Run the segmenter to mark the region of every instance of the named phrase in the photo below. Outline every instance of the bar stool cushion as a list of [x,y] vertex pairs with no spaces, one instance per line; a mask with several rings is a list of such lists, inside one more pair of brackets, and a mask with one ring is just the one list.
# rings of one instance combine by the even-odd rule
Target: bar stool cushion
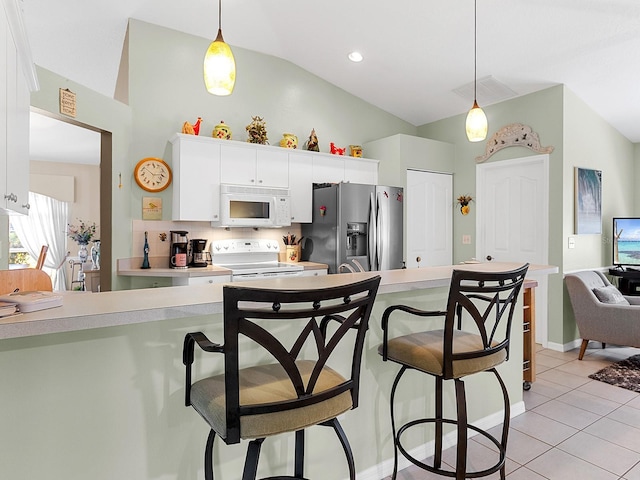
[[[444,330],[438,330],[415,333],[394,338],[388,341],[388,359],[414,368],[430,374],[439,376],[443,375],[443,342]],[[453,378],[460,378],[467,375],[484,371],[494,367],[505,361],[507,354],[504,348],[495,353],[470,359],[458,360],[453,360]],[[483,343],[480,336],[469,332],[454,330],[453,337],[453,354],[483,351]],[[378,352],[382,354],[382,344]]]
[[[270,413],[241,416],[240,436],[244,439],[260,438],[280,433],[300,430],[336,417],[352,408],[352,397],[349,390],[338,395],[312,405]],[[255,405],[296,399],[297,396],[291,381],[280,363],[246,368],[239,371],[240,379],[240,406]],[[225,439],[226,430],[226,416],[224,375],[219,375],[195,382],[191,388],[191,404],[219,435]],[[345,382],[345,378],[329,367],[324,367],[313,392],[321,392]],[[306,385],[315,365],[314,361],[298,361],[296,364]]]

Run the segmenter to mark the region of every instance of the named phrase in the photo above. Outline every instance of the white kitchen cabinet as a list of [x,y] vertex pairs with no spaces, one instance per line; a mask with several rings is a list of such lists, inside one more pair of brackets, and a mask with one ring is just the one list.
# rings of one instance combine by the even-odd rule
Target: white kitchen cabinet
[[289,153],[289,175],[291,204],[291,223],[308,223],[312,222],[312,185],[313,181],[312,164],[312,159],[310,155],[294,153]]
[[5,212],[27,214],[29,209],[28,199],[29,189],[29,122],[30,94],[28,85],[23,73],[16,45],[10,31],[4,9],[0,9],[2,27],[0,45],[0,65],[5,65],[4,72],[0,73],[0,97],[4,97],[0,102],[0,205]]
[[172,219],[183,221],[214,221],[219,220],[220,206],[220,145],[207,138],[191,135],[179,134],[171,140],[173,145],[173,198]]
[[198,285],[215,284],[227,283],[231,282],[231,275],[215,275],[213,276],[199,276],[177,277],[172,277],[172,286]]
[[280,148],[238,143],[221,143],[221,182],[227,184],[288,188],[289,184],[288,165],[288,151]]
[[344,166],[345,164],[343,156],[331,155],[312,155],[313,169],[313,183],[338,183],[344,181]]
[[378,161],[361,158],[349,157],[344,157],[344,181],[352,183],[378,185]]

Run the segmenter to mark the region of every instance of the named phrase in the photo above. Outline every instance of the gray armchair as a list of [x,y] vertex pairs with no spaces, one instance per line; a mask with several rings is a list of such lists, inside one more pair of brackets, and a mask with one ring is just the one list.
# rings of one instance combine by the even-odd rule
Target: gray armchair
[[584,271],[566,275],[565,280],[576,322],[582,341],[578,359],[582,360],[589,341],[592,340],[601,342],[604,348],[606,343],[636,347],[640,347],[640,297],[624,296],[611,284],[603,273],[596,271]]

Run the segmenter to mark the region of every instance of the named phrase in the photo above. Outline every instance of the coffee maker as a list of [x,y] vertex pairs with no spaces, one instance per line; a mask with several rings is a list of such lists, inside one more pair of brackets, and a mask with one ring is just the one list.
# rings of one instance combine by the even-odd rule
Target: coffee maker
[[205,267],[208,265],[208,261],[210,257],[208,252],[205,250],[207,242],[207,239],[191,239],[191,260],[189,266],[194,267]]
[[170,268],[183,269],[188,268],[188,231],[170,231]]

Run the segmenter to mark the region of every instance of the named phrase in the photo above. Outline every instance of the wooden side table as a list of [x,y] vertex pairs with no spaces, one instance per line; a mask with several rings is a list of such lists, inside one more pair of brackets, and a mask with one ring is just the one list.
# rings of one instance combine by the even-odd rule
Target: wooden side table
[[535,292],[538,282],[534,280],[527,279],[524,283],[523,302],[523,386],[524,390],[529,390],[536,377],[535,366],[536,345],[535,342]]

